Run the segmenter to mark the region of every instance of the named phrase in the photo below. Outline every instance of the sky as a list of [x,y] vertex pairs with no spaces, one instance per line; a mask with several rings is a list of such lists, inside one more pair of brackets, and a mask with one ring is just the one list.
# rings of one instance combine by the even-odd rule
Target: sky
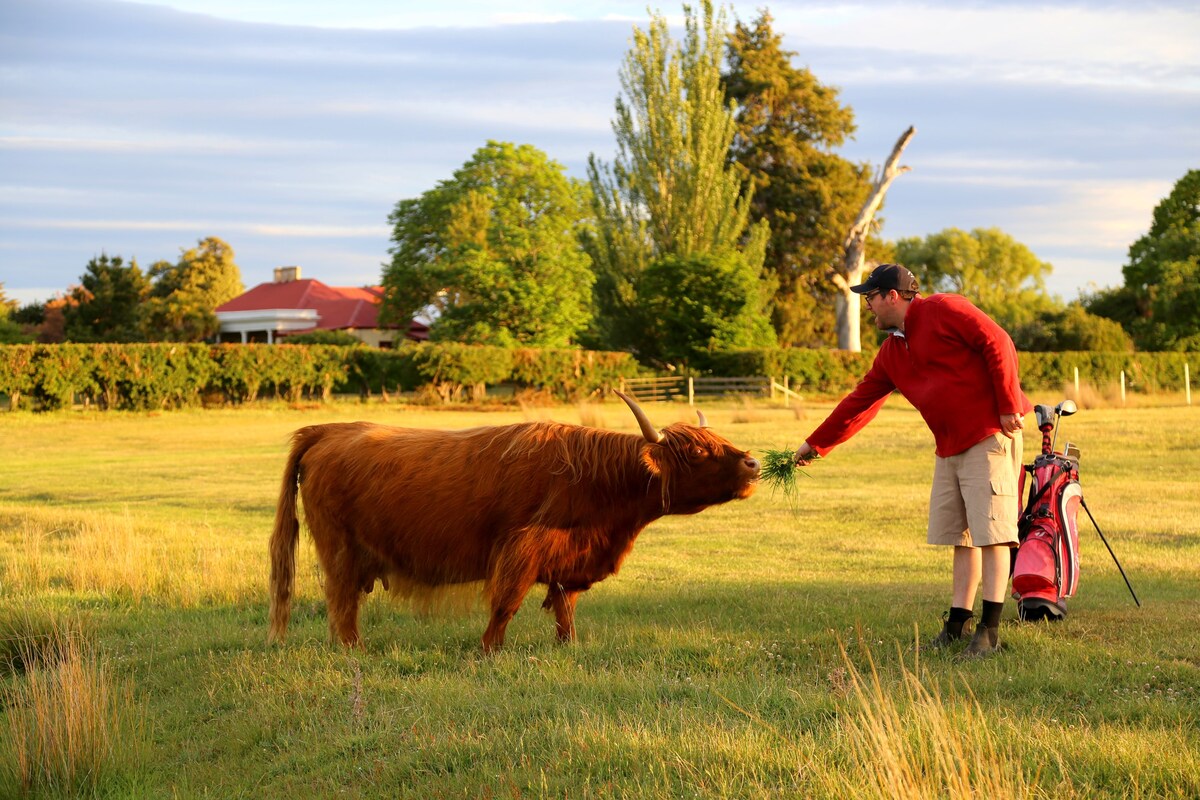
[[[47,299],[79,281],[90,259],[102,254],[136,260],[145,269],[215,235],[231,245],[247,288],[270,279],[277,266],[299,265],[303,275],[343,287],[378,283],[390,248],[388,215],[398,200],[418,196],[453,174],[488,139],[534,145],[582,179],[589,154],[610,162],[617,150],[611,127],[621,65],[635,28],[648,25],[648,5],[678,23],[682,6],[637,2],[326,0],[0,0],[0,280],[8,297],[24,302]],[[751,22],[766,4],[787,49],[854,110],[858,133],[839,153],[879,167],[908,125],[917,131],[901,162],[912,169],[893,183],[882,212],[884,238],[922,237],[947,229],[1000,228],[1053,266],[1046,288],[1063,299],[1120,283],[1129,245],[1148,230],[1154,208],[1189,169],[1200,169],[1200,5],[1193,2],[1006,2],[998,0],[836,2],[726,4],[730,18]]]

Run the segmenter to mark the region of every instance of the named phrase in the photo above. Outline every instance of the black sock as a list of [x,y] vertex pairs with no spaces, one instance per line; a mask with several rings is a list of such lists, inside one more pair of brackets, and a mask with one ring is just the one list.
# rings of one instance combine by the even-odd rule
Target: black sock
[[994,602],[984,600],[982,609],[981,620],[981,625],[988,628],[998,628],[1004,604],[1004,601]]
[[969,609],[951,606],[948,618],[945,624],[946,629],[949,634],[956,637],[960,637],[965,623],[973,617],[973,612]]

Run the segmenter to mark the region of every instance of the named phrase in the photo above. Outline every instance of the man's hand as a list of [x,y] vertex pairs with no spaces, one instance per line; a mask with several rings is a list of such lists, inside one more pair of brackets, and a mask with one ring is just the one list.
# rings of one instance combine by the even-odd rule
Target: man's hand
[[1005,414],[1000,416],[1000,425],[1002,433],[1008,438],[1013,439],[1013,433],[1023,430],[1023,416],[1020,414]]
[[794,460],[798,466],[807,466],[820,457],[807,442],[803,442],[797,450]]

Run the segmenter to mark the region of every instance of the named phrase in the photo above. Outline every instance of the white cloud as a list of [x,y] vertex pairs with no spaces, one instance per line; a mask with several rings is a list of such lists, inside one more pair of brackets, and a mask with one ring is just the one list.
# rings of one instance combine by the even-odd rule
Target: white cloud
[[93,154],[142,154],[273,156],[304,154],[323,144],[318,142],[290,142],[276,138],[251,139],[175,132],[161,133],[125,131],[118,134],[87,136],[0,136],[0,149],[21,152],[47,151],[51,152]]
[[1169,183],[1133,180],[1119,181],[1094,180],[1078,182],[1062,182],[1055,189],[1053,202],[1023,206],[1013,212],[1013,224],[1023,232],[1024,242],[1034,248],[1113,249],[1123,251],[1134,241],[1148,231],[1153,208],[1172,190]]
[[862,53],[889,54],[909,59],[913,63],[900,69],[871,60],[847,67],[835,80],[846,83],[909,83],[915,81],[956,81],[968,79],[1001,82],[1077,85],[1130,86],[1200,94],[1200,14],[1194,10],[1106,6],[1100,7],[997,4],[962,7],[906,2],[876,5],[796,6],[787,3],[773,7],[777,30],[803,58],[807,47],[846,48]]
[[455,0],[437,3],[409,0],[344,0],[335,4],[323,0],[149,0],[140,1],[181,11],[246,22],[308,26],[337,29],[401,30],[425,27],[471,27],[579,20],[615,19],[645,19],[646,4],[635,0],[574,0],[569,3],[558,0],[527,0],[498,4],[491,0]]
[[322,224],[286,223],[235,222],[214,220],[170,220],[68,219],[0,218],[0,225],[18,226],[27,229],[43,229],[73,231],[102,231],[115,232],[220,230],[229,233],[247,233],[270,237],[299,238],[357,238],[367,236],[388,236],[391,230],[384,224],[369,226],[343,226]]

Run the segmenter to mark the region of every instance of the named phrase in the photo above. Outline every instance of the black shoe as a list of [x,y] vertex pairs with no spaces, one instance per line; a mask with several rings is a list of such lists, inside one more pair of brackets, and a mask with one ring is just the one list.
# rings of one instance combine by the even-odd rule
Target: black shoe
[[983,658],[999,652],[1001,647],[998,637],[998,628],[990,628],[983,626],[978,626],[971,641],[959,656],[963,659],[970,659]]
[[956,635],[951,631],[949,625],[948,614],[943,614],[944,623],[941,632],[936,636],[925,644],[921,649],[927,651],[944,649],[956,642],[966,638],[966,628],[972,621],[971,617],[964,621],[963,626],[959,633]]

